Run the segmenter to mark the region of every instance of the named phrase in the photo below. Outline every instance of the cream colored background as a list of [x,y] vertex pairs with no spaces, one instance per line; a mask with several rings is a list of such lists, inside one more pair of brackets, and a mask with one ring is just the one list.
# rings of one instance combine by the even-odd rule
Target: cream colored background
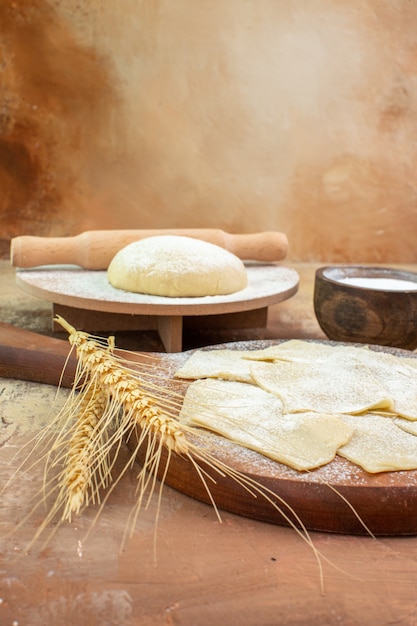
[[3,97],[0,130],[4,153],[19,141],[38,168],[27,194],[16,194],[19,175],[2,166],[0,146],[0,182],[7,191],[0,202],[3,238],[21,234],[71,234],[93,227],[220,227],[235,233],[277,229],[289,234],[291,259],[360,262],[417,262],[417,2],[410,0],[91,0],[87,3],[65,0],[15,3],[6,1],[1,11],[3,64],[0,74]]

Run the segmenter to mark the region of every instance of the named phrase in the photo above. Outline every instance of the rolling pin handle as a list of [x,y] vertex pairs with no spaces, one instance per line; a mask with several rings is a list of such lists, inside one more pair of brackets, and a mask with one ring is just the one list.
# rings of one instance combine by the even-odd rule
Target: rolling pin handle
[[249,234],[244,234],[226,235],[226,248],[231,252],[240,258],[247,261],[254,261],[273,262],[281,260],[286,256],[288,248],[288,240],[284,233],[270,231],[272,232],[264,232]]

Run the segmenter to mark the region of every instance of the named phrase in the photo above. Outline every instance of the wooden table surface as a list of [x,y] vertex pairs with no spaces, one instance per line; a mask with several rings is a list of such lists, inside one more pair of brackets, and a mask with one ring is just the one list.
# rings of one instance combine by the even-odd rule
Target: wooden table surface
[[[0,571],[0,624],[20,626],[73,625],[81,626],[180,625],[318,625],[394,625],[409,626],[417,624],[417,604],[415,588],[417,577],[417,538],[373,538],[311,533],[315,544],[323,557],[323,590],[316,560],[312,551],[292,530],[224,513],[220,524],[211,508],[167,487],[163,491],[156,531],[157,496],[152,497],[148,509],[140,514],[135,535],[121,548],[127,517],[135,501],[135,471],[126,474],[109,500],[89,536],[85,537],[95,513],[94,509],[88,510],[71,524],[61,527],[42,550],[26,551],[42,512],[24,521],[29,499],[40,485],[40,468],[16,474],[10,486],[2,493]],[[19,464],[15,456],[47,420],[57,390],[53,386],[2,378],[0,382],[0,481],[4,486]],[[300,290],[292,299],[271,307],[268,327],[260,331],[199,331],[186,337],[187,347],[251,338],[323,338],[314,316],[312,297],[315,266],[297,265],[300,276]],[[26,295],[14,285],[14,272],[7,262],[0,262],[0,321],[44,334],[51,334],[51,312],[49,304]],[[150,333],[136,333],[134,338],[124,333],[118,340],[135,349],[160,350],[157,336]]]

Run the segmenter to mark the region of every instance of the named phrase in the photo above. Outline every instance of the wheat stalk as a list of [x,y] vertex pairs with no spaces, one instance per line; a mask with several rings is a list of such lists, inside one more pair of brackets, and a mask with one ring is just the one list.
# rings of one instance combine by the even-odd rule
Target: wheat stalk
[[[307,529],[297,514],[279,495],[253,479],[223,463],[195,440],[199,430],[179,421],[177,416],[182,397],[154,383],[149,373],[134,370],[131,363],[115,354],[113,337],[106,341],[77,330],[59,315],[55,319],[68,333],[69,342],[77,352],[77,365],[72,392],[56,421],[61,421],[62,426],[54,436],[45,461],[44,500],[54,499],[36,535],[35,539],[57,518],[57,527],[64,522],[69,522],[91,503],[99,504],[98,517],[110,494],[127,471],[133,466],[140,448],[146,445],[143,462],[137,477],[137,500],[128,522],[130,534],[134,531],[141,507],[148,503],[160,478],[158,514],[162,488],[173,455],[179,455],[190,462],[190,470],[195,471],[200,479],[219,519],[220,515],[210,490],[210,482],[216,482],[216,478],[228,476],[255,498],[261,497],[269,503],[312,549],[317,561],[322,582],[322,560],[326,560],[316,549]],[[138,438],[128,461],[116,477],[111,474],[120,449],[133,436]],[[164,457],[165,467],[160,466]],[[52,436],[48,427],[48,437]]]
[[[108,405],[113,408],[107,410],[107,422],[112,423],[113,431],[109,438],[109,445],[118,443],[131,437],[134,432],[139,432],[136,450],[146,441],[147,451],[143,467],[139,475],[143,481],[147,471],[155,478],[163,447],[168,453],[168,462],[171,454],[179,454],[189,460],[200,476],[208,492],[207,473],[199,464],[202,462],[220,475],[228,475],[255,495],[263,494],[274,506],[279,507],[272,501],[279,500],[279,496],[271,492],[246,476],[228,467],[195,443],[190,436],[196,434],[196,429],[179,422],[173,411],[177,404],[175,400],[168,401],[168,410],[164,398],[142,389],[149,387],[149,383],[131,367],[129,363],[114,354],[114,341],[109,339],[106,345],[99,339],[94,339],[90,334],[74,329],[63,317],[58,316],[54,319],[68,332],[70,344],[76,348],[78,360],[76,381],[84,380],[82,384],[78,383],[81,395],[91,384],[108,398]],[[305,537],[308,533],[294,511],[290,510]],[[294,524],[280,507],[279,512],[287,519],[288,523]]]
[[107,402],[107,396],[98,390],[89,389],[83,397],[76,420],[72,435],[68,443],[68,451],[66,455],[64,468],[62,474],[62,494],[64,501],[62,519],[71,521],[73,515],[79,514],[83,507],[91,502],[94,503],[100,500],[100,489],[108,487],[109,482],[108,455],[101,452],[106,446],[107,431],[100,428],[100,421],[104,413]]

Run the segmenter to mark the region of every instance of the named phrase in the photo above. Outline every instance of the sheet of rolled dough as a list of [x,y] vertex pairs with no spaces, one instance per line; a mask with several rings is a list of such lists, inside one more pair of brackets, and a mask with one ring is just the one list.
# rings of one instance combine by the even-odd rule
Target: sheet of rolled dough
[[244,359],[246,352],[242,351],[223,349],[217,350],[201,350],[194,352],[181,368],[175,372],[175,377],[186,379],[213,378],[220,378],[224,379],[250,383],[253,381],[250,371],[251,365],[250,361]]
[[376,414],[369,414],[365,415],[345,415],[340,418],[355,430],[350,441],[339,449],[337,454],[360,466],[369,473],[375,473],[389,471],[410,470],[417,469],[417,437],[406,432],[397,426],[392,418]]
[[405,431],[417,437],[417,421],[411,421],[408,419],[399,417],[394,419],[395,424],[400,428]]
[[364,351],[360,354],[361,362],[368,366],[375,377],[384,388],[393,400],[393,412],[398,415],[406,418],[410,420],[417,420],[417,369],[411,364],[413,360],[409,358],[403,358],[389,353],[369,351]]
[[[244,358],[251,360],[269,361],[282,360],[287,360],[307,363],[327,356],[334,351],[334,346],[331,344],[296,339],[292,339],[287,341],[258,350],[248,351]],[[349,349],[350,347],[344,348]]]
[[[251,352],[245,355],[245,359],[264,361],[288,361],[313,365],[330,359],[331,363],[340,359],[341,363],[348,360],[359,362],[367,367],[393,401],[393,412],[410,420],[417,420],[417,358],[404,357],[385,352],[373,350],[367,347],[333,345],[324,343],[310,342],[303,340],[289,340],[289,341],[269,347],[265,349]],[[335,377],[339,375],[336,363]]]
[[373,409],[393,410],[393,400],[367,366],[357,361],[334,354],[333,356],[313,363],[303,363],[288,361],[260,362],[254,361],[250,370],[253,378],[258,386],[278,396],[284,402],[284,412],[289,413],[307,411],[323,412],[336,414],[341,413],[360,413]]
[[277,397],[255,386],[240,382],[211,379],[204,379],[193,382],[187,389],[179,419],[215,432],[243,446],[300,471],[314,469],[333,460],[339,447],[347,442],[352,435],[353,429],[337,416],[317,413],[303,413],[284,416],[282,403]]

